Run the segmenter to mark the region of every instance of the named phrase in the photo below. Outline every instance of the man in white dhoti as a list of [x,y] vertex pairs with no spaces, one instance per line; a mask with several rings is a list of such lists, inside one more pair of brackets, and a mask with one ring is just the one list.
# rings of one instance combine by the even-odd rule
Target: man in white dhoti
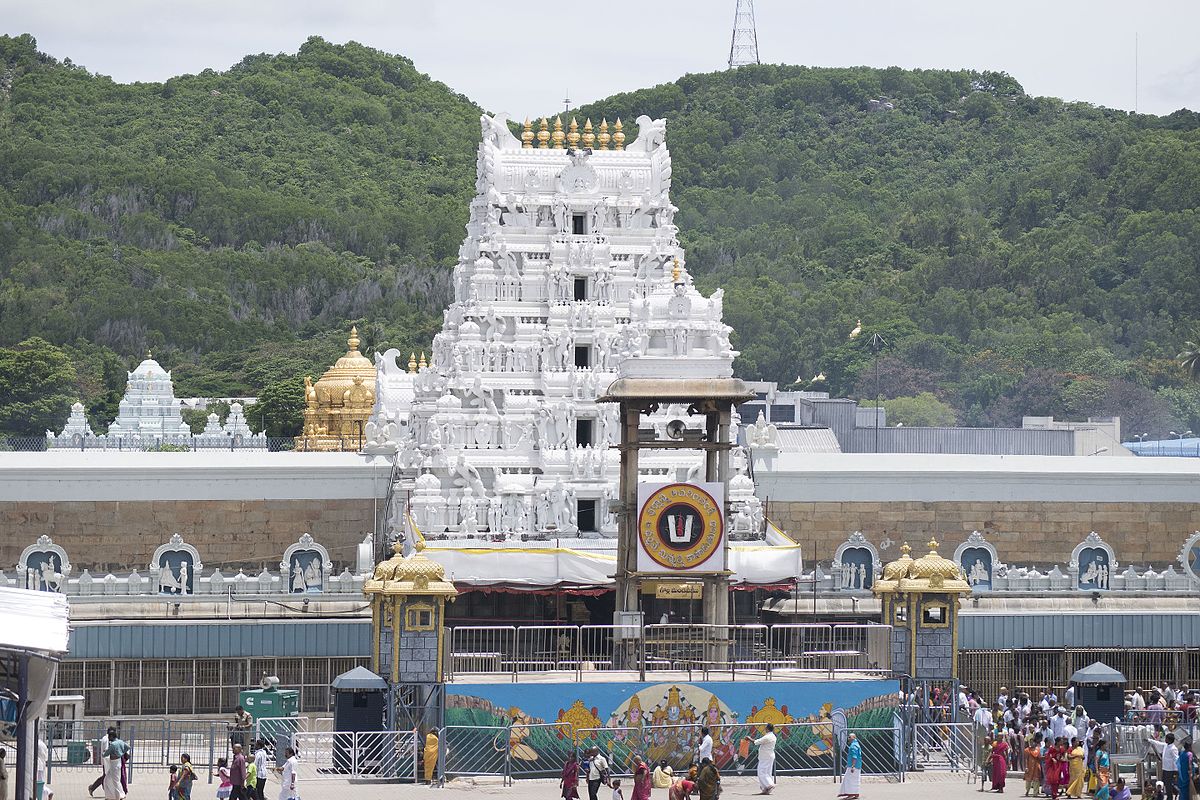
[[108,732],[108,744],[102,756],[104,774],[103,787],[105,800],[124,800],[126,793],[122,784],[122,762],[129,750],[128,745],[119,738],[115,728],[110,728]]
[[858,742],[855,734],[850,733],[847,740],[846,767],[838,797],[848,800],[855,800],[860,796],[862,768],[861,746]]
[[776,737],[773,724],[767,723],[766,728],[766,733],[753,741],[758,748],[758,762],[757,775],[760,787],[760,794],[770,794],[775,786],[775,779],[773,773],[775,758]]
[[296,782],[297,759],[295,750],[289,746],[286,750],[286,761],[282,767],[275,770],[281,774],[281,786],[278,796],[279,800],[296,800],[298,796]]

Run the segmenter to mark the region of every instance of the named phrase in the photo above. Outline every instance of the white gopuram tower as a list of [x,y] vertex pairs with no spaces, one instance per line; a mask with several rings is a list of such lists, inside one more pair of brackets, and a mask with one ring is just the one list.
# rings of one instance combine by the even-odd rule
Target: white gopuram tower
[[[366,430],[365,454],[394,454],[400,477],[393,489],[392,535],[400,533],[407,513],[427,539],[504,541],[615,537],[619,433],[616,407],[595,403],[613,381],[623,360],[639,356],[643,368],[670,377],[709,377],[716,361],[728,372],[734,353],[721,314],[721,291],[708,300],[695,290],[685,268],[670,200],[671,160],[665,142],[665,120],[638,119],[638,137],[626,147],[621,123],[598,125],[542,121],[536,134],[527,120],[520,140],[511,133],[503,116],[484,116],[478,153],[476,193],[454,277],[455,298],[434,341],[430,360],[411,375],[396,363],[397,351],[386,353],[378,370],[377,405]],[[644,458],[641,479],[659,481],[683,480],[700,473],[701,453],[682,449]],[[682,408],[663,407],[648,420],[664,433],[673,419],[698,428]]]

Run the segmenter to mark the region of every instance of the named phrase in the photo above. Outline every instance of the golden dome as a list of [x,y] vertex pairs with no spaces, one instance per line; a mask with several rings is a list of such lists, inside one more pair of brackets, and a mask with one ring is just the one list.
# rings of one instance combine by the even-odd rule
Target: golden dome
[[929,542],[930,552],[926,555],[912,562],[908,572],[909,578],[922,579],[929,579],[940,578],[944,580],[958,579],[962,577],[960,567],[954,562],[939,555],[936,550],[938,543],[935,539]]
[[336,405],[344,401],[344,392],[356,384],[356,378],[367,384],[373,396],[376,371],[375,365],[359,352],[359,340],[356,327],[352,327],[346,354],[337,360],[333,366],[325,372],[315,385],[318,405]]
[[403,545],[398,540],[393,546],[394,553],[391,558],[376,565],[371,579],[366,582],[364,589],[365,594],[414,594],[453,597],[458,594],[452,582],[446,581],[444,567],[419,551],[406,558],[402,553]]
[[356,327],[352,327],[346,353],[314,384],[310,376],[305,377],[305,404],[303,433],[296,438],[296,448],[302,450],[357,450],[363,441],[365,425],[373,410],[375,399],[376,366],[359,352],[359,340]]
[[910,555],[911,549],[906,542],[900,548],[902,554],[900,558],[885,565],[883,572],[883,580],[888,581],[896,581],[908,576],[909,567],[914,562]]
[[874,584],[873,590],[878,594],[918,592],[971,593],[971,586],[964,580],[960,567],[954,562],[939,555],[936,549],[938,544],[935,539],[929,542],[930,552],[915,561],[909,555],[910,549],[907,545],[901,546],[902,554],[900,558],[886,565],[881,579]]

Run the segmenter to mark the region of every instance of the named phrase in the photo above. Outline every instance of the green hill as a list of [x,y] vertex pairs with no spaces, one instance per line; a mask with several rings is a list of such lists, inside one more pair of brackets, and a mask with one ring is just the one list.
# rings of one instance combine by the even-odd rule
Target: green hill
[[[684,78],[581,108],[578,116],[666,116],[674,166],[674,201],[690,268],[707,290],[724,286],[742,377],[791,381],[824,372],[831,391],[866,397],[918,397],[947,407],[960,424],[1013,424],[1024,414],[1122,414],[1129,434],[1200,427],[1200,393],[1172,361],[1200,315],[1200,116],[1186,111],[1159,118],[1028,96],[1010,76],[993,73],[763,66]],[[252,393],[328,363],[343,345],[341,327],[358,320],[369,344],[421,350],[437,328],[473,187],[479,108],[397,56],[311,37],[295,55],[251,56],[229,70],[126,86],[38,53],[32,37],[0,37],[0,349],[0,392],[23,397],[6,416],[0,399],[0,430],[34,433],[61,423],[71,398],[82,395],[98,422],[110,415],[126,369],[149,348],[176,375],[179,394]],[[47,339],[77,380],[59,393],[21,383],[30,335]],[[859,318],[864,335],[846,339]]]

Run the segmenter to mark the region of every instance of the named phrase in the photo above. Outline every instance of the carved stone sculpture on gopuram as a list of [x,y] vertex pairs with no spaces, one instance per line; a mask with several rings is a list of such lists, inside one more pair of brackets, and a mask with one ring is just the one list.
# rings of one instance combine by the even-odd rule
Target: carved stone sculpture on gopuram
[[[366,427],[365,454],[394,456],[400,478],[393,491],[392,534],[404,532],[407,518],[428,539],[525,540],[615,537],[619,454],[616,406],[595,401],[638,358],[641,374],[669,377],[728,377],[732,371],[731,329],[722,322],[721,290],[708,299],[695,290],[678,241],[670,195],[671,165],[664,120],[638,119],[638,136],[628,145],[622,122],[527,121],[518,139],[503,116],[484,116],[477,160],[476,194],[453,276],[454,298],[429,354],[413,375],[396,362],[396,350],[380,358],[374,412]],[[642,456],[643,481],[687,480],[702,468],[698,451],[668,450]],[[678,418],[699,429],[683,408],[663,407],[648,420],[659,428]]]

